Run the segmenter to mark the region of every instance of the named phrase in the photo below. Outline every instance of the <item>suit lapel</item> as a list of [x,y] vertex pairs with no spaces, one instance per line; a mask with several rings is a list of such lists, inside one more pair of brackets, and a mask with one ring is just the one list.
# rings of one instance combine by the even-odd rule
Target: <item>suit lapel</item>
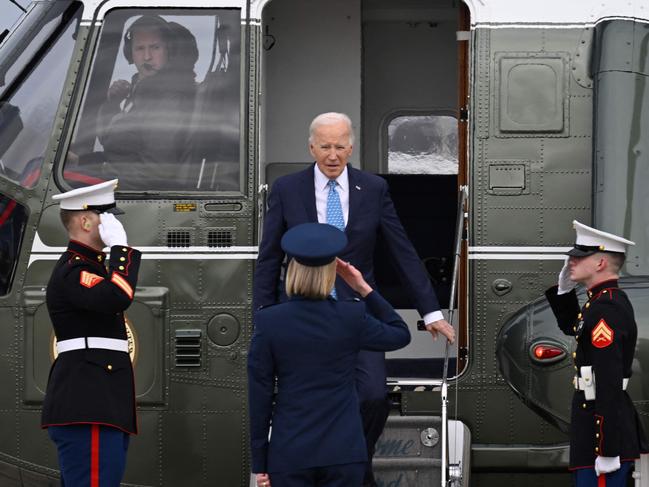
[[359,180],[360,171],[352,167],[349,163],[347,166],[348,173],[349,195],[349,210],[348,219],[345,230],[352,228],[352,224],[359,215],[361,200],[361,193],[362,187]]
[[302,172],[303,182],[299,185],[302,189],[302,199],[309,222],[318,223],[315,197],[314,174],[314,169],[315,163]]

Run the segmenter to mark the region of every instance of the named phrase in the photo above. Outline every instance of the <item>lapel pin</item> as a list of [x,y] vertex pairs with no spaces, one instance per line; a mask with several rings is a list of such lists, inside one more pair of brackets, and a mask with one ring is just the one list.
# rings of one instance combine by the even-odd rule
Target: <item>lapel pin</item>
[[355,187],[357,190],[361,190],[361,187],[357,185],[355,185]]

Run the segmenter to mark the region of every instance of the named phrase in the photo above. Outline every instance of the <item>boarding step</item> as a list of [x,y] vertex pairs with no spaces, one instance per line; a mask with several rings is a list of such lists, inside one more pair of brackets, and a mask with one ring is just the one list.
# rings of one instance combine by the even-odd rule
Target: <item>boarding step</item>
[[[429,487],[441,484],[441,437],[442,431],[441,416],[401,416],[396,414],[389,417],[383,432],[377,443],[373,463],[376,482],[379,487]],[[448,424],[449,441],[448,448],[449,461],[452,466],[451,472],[461,480],[449,484],[459,487],[468,485],[470,449],[470,434],[468,429],[462,422],[450,420]]]

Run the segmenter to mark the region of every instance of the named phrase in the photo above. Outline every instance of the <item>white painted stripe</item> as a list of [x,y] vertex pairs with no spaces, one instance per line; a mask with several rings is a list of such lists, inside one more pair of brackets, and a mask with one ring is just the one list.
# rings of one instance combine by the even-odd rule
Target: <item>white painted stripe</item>
[[517,252],[526,253],[537,252],[560,253],[564,253],[570,250],[573,247],[566,247],[522,246],[512,246],[508,247],[504,246],[469,246],[469,252],[485,252],[496,253],[505,252],[512,253]]
[[[241,254],[164,254],[142,253],[142,260],[256,260],[258,256],[257,253]],[[49,261],[58,260],[61,254],[46,253],[48,254],[31,254],[29,258],[28,267],[34,262],[39,261]]]
[[565,260],[566,256],[559,254],[471,254],[467,257],[471,260]]
[[[195,246],[185,247],[150,246],[135,246],[134,248],[143,253],[148,253],[152,252],[173,254],[178,253],[204,253],[208,254],[219,253],[243,253],[248,252],[253,253],[257,253],[259,249],[258,246],[242,246],[220,247]],[[66,251],[68,247],[59,247],[49,246],[43,243],[37,232],[32,245],[31,253],[55,253],[59,255]]]

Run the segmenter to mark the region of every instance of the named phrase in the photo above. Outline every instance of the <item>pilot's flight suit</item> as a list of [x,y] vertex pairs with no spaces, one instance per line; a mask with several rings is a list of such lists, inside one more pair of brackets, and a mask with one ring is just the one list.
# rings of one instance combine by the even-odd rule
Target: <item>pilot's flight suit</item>
[[[570,443],[570,470],[593,469],[597,455],[607,457],[620,457],[622,469],[606,476],[628,472],[630,462],[649,450],[641,424],[631,399],[625,390],[632,373],[632,364],[637,338],[637,329],[632,306],[626,294],[618,288],[617,279],[600,283],[587,291],[588,300],[580,311],[575,290],[558,296],[556,285],[545,293],[560,327],[565,334],[576,336],[577,348],[573,355],[579,390],[574,393],[571,414]],[[584,389],[594,380],[594,400],[587,399]],[[592,366],[593,379],[589,379],[582,371],[583,366]]]
[[[47,429],[58,448],[63,485],[78,485],[110,487],[118,485],[124,469],[129,434],[137,433],[133,371],[128,351],[93,347],[100,346],[126,345],[127,336],[123,312],[132,303],[140,262],[140,252],[131,247],[112,246],[107,270],[105,266],[106,255],[72,240],[67,250],[57,262],[47,288],[46,301],[58,344],[68,344],[71,350],[61,351],[51,368],[42,415],[42,427]],[[87,444],[88,448],[79,449],[78,444]],[[120,458],[116,466],[114,458]]]

